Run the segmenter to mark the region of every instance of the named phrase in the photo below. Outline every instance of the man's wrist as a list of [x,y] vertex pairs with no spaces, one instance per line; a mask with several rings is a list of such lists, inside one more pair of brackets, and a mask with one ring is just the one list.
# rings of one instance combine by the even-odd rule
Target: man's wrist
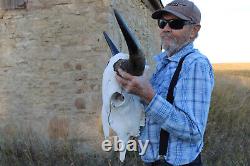
[[155,94],[153,90],[149,90],[145,96],[145,98],[144,99],[147,104],[149,104],[153,98]]

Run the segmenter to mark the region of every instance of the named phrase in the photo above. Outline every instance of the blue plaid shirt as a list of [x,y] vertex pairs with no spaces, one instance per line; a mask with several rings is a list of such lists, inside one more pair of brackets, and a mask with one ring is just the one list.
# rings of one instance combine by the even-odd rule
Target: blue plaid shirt
[[[203,146],[203,139],[208,117],[211,95],[214,84],[214,76],[212,67],[208,59],[197,50],[193,48],[193,44],[190,43],[171,57],[166,57],[166,51],[154,57],[157,63],[156,70],[151,79],[151,83],[156,94],[151,101],[145,108],[146,116],[146,122],[145,127],[141,128],[141,134],[139,139],[145,144],[145,140],[149,140],[149,145],[145,153],[142,157],[143,162],[152,162],[158,159],[159,149],[160,130],[162,128],[170,133],[167,153],[165,157],[166,161],[174,165],[180,165],[189,163],[194,160],[201,151]],[[190,54],[185,58],[176,87],[174,89],[174,105],[170,104],[166,99],[169,85],[176,68],[181,57],[185,56],[186,54]]]

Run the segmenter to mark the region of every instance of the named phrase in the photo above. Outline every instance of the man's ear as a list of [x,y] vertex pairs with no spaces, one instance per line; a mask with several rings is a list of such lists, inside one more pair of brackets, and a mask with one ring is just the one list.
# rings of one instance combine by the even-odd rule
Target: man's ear
[[195,39],[198,35],[198,33],[201,27],[201,25],[194,25],[192,29],[190,37],[191,39]]

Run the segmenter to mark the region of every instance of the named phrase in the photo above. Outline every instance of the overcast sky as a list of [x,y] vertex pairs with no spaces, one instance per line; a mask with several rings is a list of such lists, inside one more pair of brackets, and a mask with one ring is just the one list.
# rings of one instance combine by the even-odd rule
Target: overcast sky
[[[198,6],[201,11],[202,16],[201,23],[201,29],[198,37],[195,42],[195,46],[203,53],[209,58],[212,63],[222,63],[231,62],[235,63],[240,62],[250,62],[250,43],[248,40],[250,37],[250,1],[248,0],[191,0]],[[164,5],[172,0],[162,0],[163,4]]]

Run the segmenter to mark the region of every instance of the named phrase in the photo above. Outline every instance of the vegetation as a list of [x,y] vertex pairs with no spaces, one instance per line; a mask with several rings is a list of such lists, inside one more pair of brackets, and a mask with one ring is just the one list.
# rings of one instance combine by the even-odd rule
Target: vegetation
[[207,165],[216,166],[214,165],[222,166],[220,165],[233,166],[246,166],[250,164],[250,95],[250,64],[246,65],[237,68],[232,63],[231,65],[215,66],[215,78],[216,82],[214,91],[213,92],[211,107],[209,117],[208,125],[206,133],[205,143],[205,147],[203,151],[204,161]]
[[[211,108],[209,116],[208,124],[205,136],[205,147],[202,153],[204,165],[211,166],[245,166],[250,165],[250,82],[250,65],[235,69],[233,66],[215,66],[215,76],[216,82],[212,98]],[[89,166],[103,165],[112,166],[117,166],[121,165],[130,166],[142,166],[140,159],[136,153],[129,152],[124,164],[121,164],[118,160],[118,154],[112,151],[109,159],[96,154],[79,154],[76,149],[75,141],[60,140],[54,141],[46,141],[37,137],[37,134],[32,131],[25,134],[20,133],[11,137],[1,134],[0,143],[0,166],[34,166],[32,165],[41,166]]]

